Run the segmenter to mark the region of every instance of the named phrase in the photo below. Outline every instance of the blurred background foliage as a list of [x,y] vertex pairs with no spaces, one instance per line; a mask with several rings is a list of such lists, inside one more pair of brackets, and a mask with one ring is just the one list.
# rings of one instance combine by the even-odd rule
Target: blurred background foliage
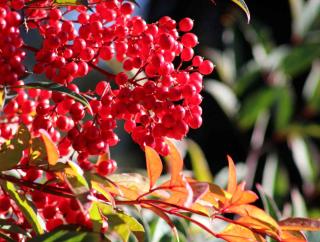
[[[168,15],[177,20],[187,16],[195,20],[195,32],[199,37],[200,43],[198,52],[213,60],[216,65],[216,72],[204,84],[203,118],[204,122],[200,129],[191,132],[187,140],[180,144],[181,149],[186,155],[186,169],[191,170],[198,179],[206,181],[210,180],[224,187],[227,179],[226,154],[230,155],[238,162],[237,167],[240,179],[246,180],[248,188],[258,192],[262,198],[262,204],[274,217],[281,218],[292,216],[320,218],[320,184],[319,180],[320,156],[320,0],[274,0],[246,1],[251,11],[252,18],[251,23],[247,24],[245,17],[240,10],[228,1],[217,0],[215,5],[209,0],[191,1],[173,0],[169,1],[153,0],[137,0],[141,6],[137,11],[151,21],[156,21],[160,16]],[[124,171],[132,166],[143,167],[143,155],[125,134],[121,134],[122,144],[112,153]],[[169,241],[174,238],[163,227],[163,221],[146,215],[150,241]],[[193,240],[210,241],[183,221],[177,220],[181,241],[186,241],[192,236]],[[308,234],[310,241],[320,241],[319,233]],[[212,223],[219,229],[222,225]]]

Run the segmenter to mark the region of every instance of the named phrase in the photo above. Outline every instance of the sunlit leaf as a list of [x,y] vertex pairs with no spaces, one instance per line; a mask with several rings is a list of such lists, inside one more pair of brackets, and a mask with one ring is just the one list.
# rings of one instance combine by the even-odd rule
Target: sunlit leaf
[[260,233],[265,234],[274,238],[278,238],[278,230],[268,224],[268,223],[261,220],[257,218],[254,218],[250,216],[243,216],[245,217],[241,217],[235,221],[238,221],[236,222],[244,226]]
[[279,221],[279,224],[283,230],[304,231],[320,231],[320,220],[315,219],[303,218],[287,218],[287,219]]
[[219,235],[219,238],[223,239],[229,242],[246,242],[250,241],[255,242],[264,242],[265,240],[262,236],[256,233],[255,233],[248,229],[242,226],[234,224],[229,224],[221,233],[217,234]]
[[170,175],[171,173],[171,179],[170,181],[171,185],[179,185],[182,183],[181,179],[181,175],[183,167],[183,161],[181,155],[175,145],[169,140],[167,140],[167,144],[169,145],[169,155],[165,157],[168,164]]
[[56,146],[52,140],[49,134],[44,130],[39,130],[41,136],[45,145],[46,149],[47,157],[49,165],[53,166],[56,165],[57,162],[59,158],[59,155],[58,150]]
[[5,102],[5,91],[2,87],[2,89],[0,89],[0,104],[1,110]]
[[163,167],[161,159],[157,152],[155,150],[148,146],[145,147],[145,152],[147,168],[148,175],[150,182],[150,189],[152,189],[158,179],[161,175]]
[[2,181],[4,182],[1,182],[1,185],[15,202],[26,218],[27,220],[32,226],[34,230],[37,234],[43,234],[44,232],[44,226],[45,228],[44,222],[41,218],[37,213],[30,201],[28,201],[26,197],[23,195],[18,193],[16,188],[14,184],[10,182],[6,181]]
[[139,174],[135,173],[124,173],[120,174],[113,174],[107,177],[112,181],[112,182],[116,184],[122,194],[120,195],[128,199],[135,199],[140,195],[149,191],[150,186],[149,185],[149,179]]
[[239,214],[237,215],[245,216],[249,216],[253,218],[257,219],[264,222],[275,229],[275,230],[279,230],[279,226],[277,222],[264,211],[256,206],[245,204],[242,205],[232,206],[226,209],[225,208],[225,212]]
[[248,22],[250,22],[250,20],[251,18],[249,9],[246,4],[244,0],[230,0],[239,6],[245,13],[247,17]]
[[188,140],[187,143],[188,147],[188,151],[190,155],[191,159],[192,168],[194,175],[195,178],[199,181],[208,182],[212,182],[213,180],[213,176],[211,172],[210,173],[210,168],[202,150],[201,149],[198,144],[191,140]]
[[18,164],[22,157],[22,153],[24,149],[25,149],[29,146],[30,138],[31,138],[30,133],[27,127],[23,125],[21,125],[16,133],[12,139],[2,144],[0,152],[0,171],[10,170]]
[[100,203],[99,206],[100,210],[108,219],[108,223],[110,230],[116,232],[124,242],[128,241],[131,232],[132,233],[133,233],[139,242],[142,242],[144,239],[144,228],[135,218],[124,213],[118,210],[114,210],[112,207],[105,204]]
[[236,191],[237,187],[237,179],[236,168],[234,163],[231,157],[229,156],[227,156],[229,166],[229,170],[228,183],[227,191],[232,194]]
[[89,213],[90,219],[93,225],[93,231],[96,232],[100,232],[102,227],[102,224],[103,220],[99,209],[98,202],[92,202],[90,207],[89,209]]

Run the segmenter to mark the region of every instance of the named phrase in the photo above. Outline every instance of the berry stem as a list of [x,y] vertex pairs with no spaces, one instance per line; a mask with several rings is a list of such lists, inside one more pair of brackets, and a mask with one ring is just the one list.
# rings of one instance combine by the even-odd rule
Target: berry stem
[[37,52],[39,50],[37,48],[24,44],[23,47],[24,48],[33,52]]

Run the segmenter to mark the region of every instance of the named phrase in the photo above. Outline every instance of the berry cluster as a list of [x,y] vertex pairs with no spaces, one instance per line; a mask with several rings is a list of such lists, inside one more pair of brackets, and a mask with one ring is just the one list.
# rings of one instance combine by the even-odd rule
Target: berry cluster
[[[105,176],[115,172],[118,163],[110,159],[99,161],[96,165],[89,161],[90,156],[95,156],[107,153],[110,147],[117,145],[119,139],[115,132],[118,120],[124,120],[124,128],[142,148],[148,145],[164,156],[168,154],[167,138],[182,139],[188,132],[189,128],[197,129],[202,123],[201,94],[203,76],[212,73],[214,65],[193,52],[198,43],[198,37],[191,32],[194,23],[189,17],[177,22],[166,16],[161,18],[158,22],[149,24],[139,16],[133,16],[134,4],[123,0],[89,1],[89,5],[65,6],[61,8],[55,6],[52,0],[0,0],[0,84],[2,89],[8,96],[1,114],[0,134],[2,142],[11,138],[20,123],[27,126],[33,137],[38,135],[40,130],[46,130],[56,144],[61,157],[76,158],[80,167],[85,170],[93,170],[101,176]],[[31,188],[24,188],[22,192],[30,195],[46,222],[48,231],[63,223],[79,224],[91,228],[86,214],[80,209],[75,199],[57,197],[40,192]],[[68,184],[53,182],[50,173],[38,169],[30,160],[30,154],[25,152],[18,166],[23,180],[31,183],[39,179],[47,179],[55,188],[68,189]],[[23,88],[25,84],[24,77],[32,78],[37,75],[44,75],[49,82],[58,84],[71,92],[86,98],[90,105],[85,106],[64,92],[51,89]],[[105,79],[98,82],[94,89],[81,92],[73,80],[85,77],[90,71],[97,71],[105,75]],[[16,206],[5,193],[0,193],[0,217],[7,217],[11,211],[19,212]],[[110,73],[98,66],[99,62],[109,61],[113,58],[122,64],[123,71],[116,73]],[[42,39],[40,49],[25,44],[23,37],[36,31]],[[34,57],[35,63],[31,70],[27,70],[23,62],[27,54]],[[18,222],[24,229],[30,226],[22,214]],[[67,16],[72,12],[76,19]]]

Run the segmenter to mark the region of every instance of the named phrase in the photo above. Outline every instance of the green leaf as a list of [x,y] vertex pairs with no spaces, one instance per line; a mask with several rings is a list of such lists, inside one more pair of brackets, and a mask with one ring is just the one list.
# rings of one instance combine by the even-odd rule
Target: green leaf
[[188,151],[190,155],[193,173],[195,177],[198,181],[207,182],[213,182],[213,176],[211,172],[210,173],[210,168],[203,152],[199,146],[198,144],[191,140],[187,140]]
[[278,220],[281,218],[281,214],[280,211],[272,197],[271,197],[265,193],[265,192],[261,185],[257,185],[257,188],[259,192],[259,194],[262,200],[265,211],[273,218],[276,220]]
[[93,224],[93,231],[96,232],[100,232],[102,227],[103,220],[101,215],[100,212],[99,207],[99,203],[97,202],[92,202],[91,206],[89,210],[89,215],[91,220]]
[[247,17],[248,22],[250,22],[251,17],[249,9],[246,4],[244,0],[230,0],[239,6],[245,13]]
[[45,235],[38,236],[28,241],[31,242],[54,242],[58,241],[69,242],[95,242],[110,241],[105,238],[101,237],[100,233],[96,233],[85,231],[77,231],[76,229],[72,230],[64,229],[60,228],[62,229],[57,229],[49,233],[43,234]]
[[278,68],[281,71],[287,76],[289,77],[293,77],[307,70],[311,65],[314,60],[320,56],[320,44],[318,43],[306,43],[292,49],[282,60]]
[[84,177],[84,173],[82,169],[75,163],[71,161],[68,161],[68,167],[64,169],[64,174],[68,183],[70,187],[73,192],[81,202],[86,202],[87,200],[87,196],[89,192],[89,187],[88,183]]
[[[317,0],[310,0],[305,2],[305,4],[301,3],[300,0],[291,0],[291,2],[297,2],[294,4],[296,4],[295,8],[299,11],[299,15],[295,15],[298,17],[295,22],[294,20],[293,27],[293,33],[299,37],[306,37],[306,35],[311,32],[310,31],[319,18],[320,14],[320,2]],[[291,4],[291,8],[293,7]]]
[[26,218],[27,220],[32,226],[34,230],[37,234],[41,234],[45,233],[43,228],[45,227],[44,222],[41,218],[37,213],[32,204],[26,197],[21,194],[18,193],[14,184],[10,182],[6,181],[1,181],[1,185],[15,202],[22,212]]
[[312,68],[308,76],[304,86],[303,93],[305,99],[307,100],[309,108],[313,110],[319,111],[320,109],[320,94],[319,96],[320,90],[320,61],[318,60],[313,62]]
[[296,217],[308,217],[308,213],[306,204],[304,199],[302,195],[299,191],[298,189],[293,189],[291,193],[291,197],[293,209],[293,216]]
[[122,240],[122,241],[127,242],[131,233],[133,233],[139,242],[143,242],[144,240],[144,227],[133,217],[126,214],[119,210],[114,210],[110,205],[99,203],[98,205],[100,210],[108,219],[108,223],[110,230],[116,232]]
[[17,132],[11,140],[2,144],[0,154],[0,171],[9,170],[16,166],[21,159],[23,150],[27,148],[29,146],[30,136],[31,138],[30,133],[27,127],[23,125],[21,125],[18,130]]
[[300,173],[302,178],[307,184],[310,183],[312,184],[315,181],[317,172],[314,165],[314,161],[311,152],[310,145],[307,139],[304,138],[298,135],[293,135],[289,138],[288,142],[292,152],[293,158],[294,161]]
[[277,93],[274,88],[269,88],[267,89],[263,89],[258,91],[245,100],[245,101],[243,105],[240,110],[239,117],[239,122],[240,126],[244,128],[251,128],[261,113],[265,111],[272,106],[277,97]]
[[89,103],[85,97],[77,93],[72,91],[68,88],[64,86],[55,83],[41,82],[37,82],[33,83],[28,83],[20,87],[25,88],[32,88],[48,90],[52,91],[59,92],[63,93],[67,95],[76,101],[77,101],[84,105],[85,107],[90,108],[90,104]]
[[239,102],[235,94],[231,88],[225,84],[221,82],[214,80],[208,80],[205,84],[205,90],[210,94],[211,94],[214,99],[218,102],[220,106],[226,114],[230,117],[234,116],[237,112],[239,108]]
[[259,78],[261,74],[261,68],[256,62],[252,60],[243,66],[240,70],[240,74],[235,83],[234,88],[235,91],[237,95],[243,95],[243,94],[248,88],[252,86],[253,83],[260,80]]
[[276,113],[275,126],[277,130],[281,130],[287,126],[293,114],[293,110],[294,104],[293,96],[289,87],[283,87],[278,89],[278,93],[277,108]]

